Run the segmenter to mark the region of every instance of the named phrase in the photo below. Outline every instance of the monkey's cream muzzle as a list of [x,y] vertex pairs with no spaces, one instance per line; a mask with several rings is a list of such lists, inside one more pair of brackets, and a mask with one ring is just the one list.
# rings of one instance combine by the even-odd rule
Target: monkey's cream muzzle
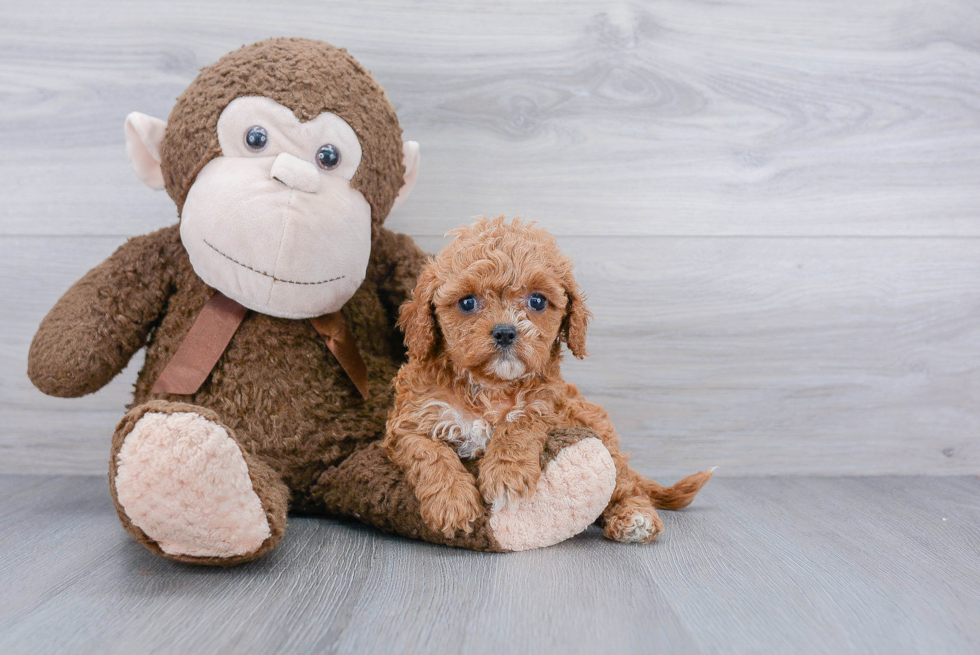
[[[282,318],[309,318],[339,310],[356,291],[364,279],[371,248],[371,207],[362,194],[349,184],[361,159],[361,148],[352,128],[334,114],[323,114],[303,124],[288,109],[267,98],[237,98],[223,111],[217,126],[222,155],[210,161],[198,175],[187,196],[181,216],[181,238],[196,273],[211,286],[250,309]],[[340,153],[339,163],[329,170],[317,165],[317,150],[328,143]],[[267,135],[267,143],[259,149],[250,148],[245,139],[246,132],[259,125]]]
[[275,165],[267,159],[221,158],[214,159],[201,171],[185,202],[181,223],[181,238],[195,271],[206,283],[252,310],[285,318],[308,318],[339,310],[356,291],[364,279],[371,248],[370,205],[343,180],[319,179],[316,191],[299,190],[300,185],[311,189],[312,181],[298,176],[287,183],[271,176]]

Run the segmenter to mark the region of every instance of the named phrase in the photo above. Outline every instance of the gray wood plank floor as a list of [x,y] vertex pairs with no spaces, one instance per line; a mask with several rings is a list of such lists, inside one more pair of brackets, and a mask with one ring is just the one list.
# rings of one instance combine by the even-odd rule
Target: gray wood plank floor
[[117,523],[102,477],[0,476],[0,644],[1,653],[323,653],[327,652],[524,653],[664,652],[677,653],[977,653],[980,646],[980,477],[717,478],[706,488],[693,507],[678,513],[665,512],[666,535],[653,546],[625,546],[607,542],[594,530],[551,549],[506,555],[481,554],[438,547],[381,534],[361,526],[327,519],[293,518],[282,546],[262,561],[230,570],[187,567],[155,558],[131,540]]

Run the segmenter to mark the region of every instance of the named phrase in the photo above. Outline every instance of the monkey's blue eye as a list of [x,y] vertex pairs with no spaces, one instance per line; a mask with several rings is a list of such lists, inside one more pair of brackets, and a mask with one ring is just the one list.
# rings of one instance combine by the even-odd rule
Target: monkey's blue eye
[[340,162],[340,152],[333,144],[327,144],[320,147],[316,154],[317,163],[322,169],[329,170],[336,168]]
[[257,125],[249,128],[245,135],[245,142],[248,148],[256,152],[263,150],[266,146],[268,142],[268,134],[265,128]]
[[544,310],[547,306],[547,301],[545,297],[540,294],[536,293],[531,295],[528,299],[528,306],[533,310],[539,312]]
[[477,306],[477,302],[474,296],[466,296],[458,301],[458,307],[461,312],[467,314],[471,313],[476,310]]

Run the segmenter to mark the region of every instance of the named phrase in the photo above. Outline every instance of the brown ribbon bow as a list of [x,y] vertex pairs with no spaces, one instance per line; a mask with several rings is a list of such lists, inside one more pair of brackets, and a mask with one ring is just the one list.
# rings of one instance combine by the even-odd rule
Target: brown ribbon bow
[[[197,317],[189,332],[153,386],[151,393],[190,395],[195,394],[207,378],[224,352],[248,311],[244,306],[216,291]],[[358,350],[354,337],[340,311],[310,319],[312,324],[348,375],[363,398],[367,398],[369,393],[367,368]]]

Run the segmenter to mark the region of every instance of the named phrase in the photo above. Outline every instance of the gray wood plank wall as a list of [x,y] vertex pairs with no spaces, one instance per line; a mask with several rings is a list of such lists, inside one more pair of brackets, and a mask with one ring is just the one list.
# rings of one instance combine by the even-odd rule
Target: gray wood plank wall
[[121,125],[132,109],[166,118],[174,99],[201,67],[243,44],[279,35],[316,37],[346,47],[379,78],[398,110],[406,136],[422,143],[422,177],[410,201],[389,219],[389,227],[411,234],[430,252],[442,247],[442,233],[477,214],[519,213],[549,228],[573,257],[596,318],[590,337],[591,359],[567,363],[567,375],[610,410],[641,470],[667,476],[714,464],[727,474],[978,473],[980,464],[980,10],[974,2],[897,0],[805,2],[770,0],[640,3],[500,0],[465,3],[371,1],[345,3],[186,1],[40,0],[0,6],[0,309],[0,471],[104,473],[110,430],[121,415],[139,361],[98,395],[74,401],[45,398],[26,379],[26,351],[37,324],[62,291],[127,238],[174,222],[173,202],[141,185],[126,162]]

